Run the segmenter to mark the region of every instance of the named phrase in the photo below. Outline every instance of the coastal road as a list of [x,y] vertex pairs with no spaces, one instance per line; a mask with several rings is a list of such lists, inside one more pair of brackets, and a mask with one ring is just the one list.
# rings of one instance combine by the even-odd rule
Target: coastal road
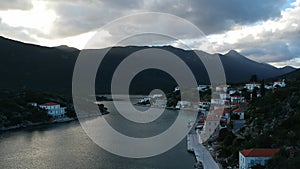
[[191,144],[193,148],[195,155],[197,159],[197,161],[201,161],[204,167],[204,169],[219,169],[219,167],[218,165],[212,157],[210,153],[203,145],[199,143],[199,141],[197,133],[193,132],[195,133],[191,133]]

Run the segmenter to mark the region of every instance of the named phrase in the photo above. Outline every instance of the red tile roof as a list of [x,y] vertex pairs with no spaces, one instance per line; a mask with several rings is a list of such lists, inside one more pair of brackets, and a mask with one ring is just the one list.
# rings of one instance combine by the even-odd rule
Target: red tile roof
[[277,153],[278,153],[280,149],[276,149],[260,148],[252,148],[254,149],[249,149],[240,151],[241,154],[246,157],[272,157]]
[[200,123],[204,124],[205,120],[205,118],[203,118],[199,120],[199,124]]
[[210,102],[210,100],[201,100],[203,101],[199,101],[202,102]]
[[244,112],[244,110],[242,109],[236,109],[232,112]]
[[50,106],[59,105],[59,104],[52,102],[48,102],[50,103],[46,103],[39,105],[42,106]]
[[207,116],[206,119],[206,121],[216,121],[220,120],[220,117],[214,116]]
[[224,110],[225,109],[220,108],[220,109],[211,110],[211,113],[218,114],[223,114]]
[[228,113],[232,112],[231,111],[230,109],[226,108],[225,108],[223,112],[223,114]]

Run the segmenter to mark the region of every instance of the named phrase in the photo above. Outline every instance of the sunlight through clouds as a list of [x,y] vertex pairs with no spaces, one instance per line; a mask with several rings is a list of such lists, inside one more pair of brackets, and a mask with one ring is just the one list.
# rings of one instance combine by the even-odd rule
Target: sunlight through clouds
[[51,32],[50,31],[52,26],[55,21],[56,17],[57,17],[54,11],[46,8],[46,3],[42,1],[32,1],[33,7],[31,10],[23,11],[25,10],[12,10],[0,11],[1,21],[6,24],[13,27],[18,27],[31,28],[36,29],[46,34]]
[[[95,0],[14,0],[6,1],[0,8],[0,35],[6,37],[29,43],[34,43],[46,46],[51,46],[66,45],[80,49],[83,48],[84,44],[94,31],[120,17],[141,12],[153,11],[172,14],[188,20],[194,24],[207,35],[207,40],[214,45],[214,49],[206,49],[208,53],[215,52],[224,53],[233,49],[240,52],[249,58],[259,62],[278,63],[289,62],[291,59],[299,57],[300,49],[300,29],[299,25],[300,21],[300,0],[281,0],[275,1],[271,0],[259,1],[261,0],[245,1],[231,0],[225,1],[213,0],[207,1],[187,0],[157,0],[153,1],[143,0],[116,0],[112,1],[106,0],[99,1]],[[137,30],[151,25],[154,29],[161,29],[171,31],[179,29],[184,29],[184,27],[177,27],[171,24],[166,24],[162,22],[156,25],[148,24],[154,22],[151,20],[142,19],[138,23],[126,22],[123,28],[134,24]],[[193,49],[205,49],[206,45],[203,40],[190,34],[182,34],[180,40],[187,44]],[[106,32],[99,43],[101,47],[108,47],[111,43],[107,37],[111,35],[116,36],[125,34],[126,31],[115,30],[115,32]],[[177,47],[181,47],[176,41],[170,40],[168,41],[164,40],[157,45],[173,45]],[[140,45],[150,45],[149,40],[139,42]],[[300,62],[296,58],[295,62]]]

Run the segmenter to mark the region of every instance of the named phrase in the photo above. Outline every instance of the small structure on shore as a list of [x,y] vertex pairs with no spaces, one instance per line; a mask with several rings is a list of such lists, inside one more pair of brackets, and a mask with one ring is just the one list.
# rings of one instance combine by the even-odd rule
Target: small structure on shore
[[41,108],[47,110],[48,115],[52,116],[54,118],[59,118],[64,117],[66,112],[65,109],[67,108],[63,107],[60,107],[60,104],[52,102],[48,102],[50,103],[45,103],[38,106]]

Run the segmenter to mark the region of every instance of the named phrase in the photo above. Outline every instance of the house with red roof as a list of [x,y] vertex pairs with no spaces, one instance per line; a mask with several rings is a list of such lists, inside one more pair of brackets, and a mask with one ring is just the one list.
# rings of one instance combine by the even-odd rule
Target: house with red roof
[[238,109],[233,110],[233,112],[231,113],[239,115],[239,120],[244,120],[244,112],[246,112],[242,109],[238,108]]
[[256,165],[259,164],[263,166],[265,166],[266,165],[268,160],[273,157],[276,153],[278,153],[280,149],[262,148],[251,148],[253,149],[248,149],[239,151],[239,169],[250,169],[251,167]]
[[57,118],[64,117],[66,112],[65,111],[66,108],[65,107],[61,107],[60,104],[52,102],[48,102],[50,103],[45,103],[38,106],[41,108],[47,110],[48,114],[49,115],[53,117],[53,118]]

